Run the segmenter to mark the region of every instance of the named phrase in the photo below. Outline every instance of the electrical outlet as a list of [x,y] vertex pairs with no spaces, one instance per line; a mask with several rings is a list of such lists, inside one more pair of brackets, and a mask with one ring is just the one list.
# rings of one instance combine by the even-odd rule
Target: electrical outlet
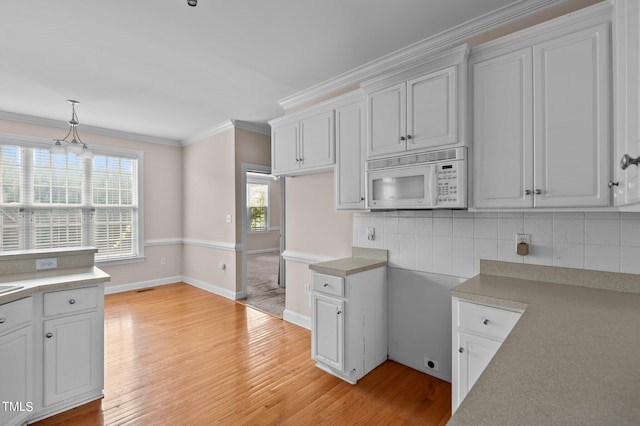
[[517,233],[516,236],[516,244],[522,243],[523,242],[529,245],[531,245],[531,234]]
[[160,260],[160,264],[163,265],[167,264],[166,263],[166,258],[164,257],[163,256]]
[[433,360],[426,357],[424,359],[424,366],[430,369],[435,371],[439,371],[439,364],[437,360]]
[[40,270],[55,269],[57,268],[57,258],[46,258],[44,259],[36,259],[36,270]]

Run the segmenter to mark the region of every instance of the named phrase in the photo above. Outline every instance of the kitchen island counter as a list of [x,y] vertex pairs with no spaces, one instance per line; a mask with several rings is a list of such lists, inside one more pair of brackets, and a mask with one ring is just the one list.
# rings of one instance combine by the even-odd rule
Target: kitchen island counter
[[481,274],[461,284],[452,291],[452,295],[461,299],[524,311],[522,316],[456,412],[450,421],[450,425],[549,424],[640,424],[640,304],[640,276],[506,263],[481,260]]

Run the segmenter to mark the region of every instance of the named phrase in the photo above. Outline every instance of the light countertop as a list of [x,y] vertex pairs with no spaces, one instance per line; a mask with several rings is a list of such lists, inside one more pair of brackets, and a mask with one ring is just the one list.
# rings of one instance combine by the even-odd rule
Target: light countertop
[[[509,276],[489,275],[486,271],[499,274],[496,261],[481,267],[481,274],[463,283],[452,291],[453,296],[472,301],[525,310],[521,318],[451,419],[450,425],[577,424],[640,425],[640,293],[640,276],[624,274],[591,273],[563,268],[545,269],[530,268],[522,274],[526,279],[514,278],[519,269],[504,274]],[[570,282],[574,273],[582,282]],[[562,283],[546,282],[540,280],[554,280],[554,276]]]
[[387,266],[387,250],[373,249],[354,247],[352,257],[343,258],[335,260],[308,265],[310,269],[317,272],[329,275],[345,277],[357,273],[380,267]]

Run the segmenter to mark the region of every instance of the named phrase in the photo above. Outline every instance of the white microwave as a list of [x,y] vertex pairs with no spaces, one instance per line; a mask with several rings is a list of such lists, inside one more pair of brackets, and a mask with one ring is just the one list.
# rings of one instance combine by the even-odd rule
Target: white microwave
[[366,173],[367,177],[367,209],[459,209],[467,207],[467,181],[466,148],[462,147],[416,154],[371,160],[367,161]]

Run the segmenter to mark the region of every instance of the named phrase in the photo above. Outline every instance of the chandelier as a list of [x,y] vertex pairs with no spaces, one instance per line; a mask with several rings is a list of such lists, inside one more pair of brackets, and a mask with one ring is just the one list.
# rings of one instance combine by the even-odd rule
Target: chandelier
[[[69,126],[69,130],[65,137],[61,139],[54,139],[54,145],[48,150],[52,154],[65,154],[70,153],[83,158],[93,158],[93,153],[89,149],[87,145],[83,142],[78,134],[77,129],[79,122],[74,106],[80,102],[73,100],[66,100],[72,107],[72,114],[71,118],[68,122]],[[67,140],[70,136],[72,140]]]

